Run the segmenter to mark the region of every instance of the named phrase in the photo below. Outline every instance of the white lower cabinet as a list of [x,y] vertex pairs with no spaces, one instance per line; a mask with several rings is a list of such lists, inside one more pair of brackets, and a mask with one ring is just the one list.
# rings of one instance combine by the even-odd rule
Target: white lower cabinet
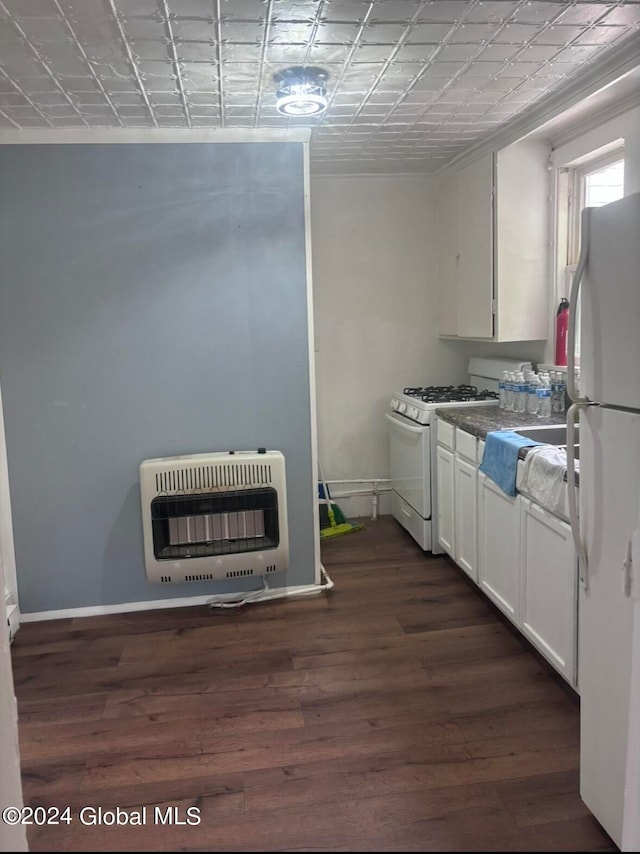
[[522,580],[521,615],[522,631],[531,642],[572,685],[576,687],[577,611],[577,559],[570,526],[526,498],[521,498],[521,570]]
[[440,543],[447,553],[455,559],[455,529],[454,516],[455,512],[454,495],[454,456],[453,452],[439,444],[437,448],[437,511],[438,535]]
[[515,624],[520,625],[520,497],[510,498],[490,479],[478,471],[478,584],[486,594]]
[[477,583],[476,544],[476,524],[477,502],[476,498],[477,478],[477,469],[475,465],[456,455],[454,466],[455,477],[455,559],[458,565]]
[[524,496],[509,497],[477,468],[482,456],[484,443],[468,433],[443,422],[438,433],[437,460],[437,514],[439,539],[443,548],[493,602],[572,686],[577,689],[577,558],[569,525]]

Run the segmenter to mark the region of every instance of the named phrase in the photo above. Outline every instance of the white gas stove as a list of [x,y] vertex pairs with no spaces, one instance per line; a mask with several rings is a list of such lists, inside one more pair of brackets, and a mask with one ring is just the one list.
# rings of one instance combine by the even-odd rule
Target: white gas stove
[[390,410],[403,416],[409,420],[425,425],[430,423],[433,414],[437,408],[449,405],[478,405],[485,404],[498,400],[498,393],[487,389],[478,392],[477,386],[465,385],[451,386],[409,387],[404,389],[402,393],[397,392],[393,394],[390,403]]
[[446,407],[498,405],[498,381],[504,370],[523,370],[531,367],[531,363],[523,361],[474,358],[469,363],[470,383],[465,385],[408,387],[392,394],[386,416],[389,428],[392,513],[424,550],[436,554],[443,553],[437,534],[437,495],[435,410]]

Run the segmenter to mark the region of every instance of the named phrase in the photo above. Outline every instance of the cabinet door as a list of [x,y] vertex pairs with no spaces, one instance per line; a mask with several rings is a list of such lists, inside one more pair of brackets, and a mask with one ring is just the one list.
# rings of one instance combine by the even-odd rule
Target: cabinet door
[[536,504],[522,498],[521,505],[522,612],[522,632],[572,685],[576,684],[576,659],[577,637],[576,611],[577,599],[577,577],[576,554],[569,525],[554,517]]
[[476,551],[476,516],[477,502],[476,498],[477,472],[475,466],[456,455],[455,462],[455,559],[458,564],[473,580],[477,582]]
[[493,336],[493,242],[494,238],[493,217],[493,154],[489,153],[458,172],[458,238],[457,331],[458,336],[489,338]]
[[478,471],[478,574],[480,587],[493,602],[516,624],[520,626],[520,558],[519,535],[520,524],[519,497],[510,498],[490,479]]
[[439,279],[440,295],[438,330],[440,335],[454,336],[458,335],[457,300],[458,270],[458,176],[455,172],[443,178],[439,187],[438,196]]
[[437,449],[437,488],[438,492],[437,503],[438,535],[440,543],[446,552],[455,559],[454,516],[454,453],[438,444]]
[[549,331],[548,299],[549,217],[549,198],[551,194],[551,174],[548,169],[549,143],[524,140],[500,150],[496,156],[495,197],[494,211],[496,224],[494,293],[497,310],[495,334],[495,341],[539,340],[547,338]]

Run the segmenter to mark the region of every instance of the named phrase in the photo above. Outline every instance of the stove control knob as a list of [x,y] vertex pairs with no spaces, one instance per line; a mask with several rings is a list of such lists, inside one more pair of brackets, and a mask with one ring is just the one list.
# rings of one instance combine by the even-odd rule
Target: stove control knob
[[407,404],[403,402],[401,402],[398,408],[399,412],[404,413],[406,412],[407,408]]
[[391,400],[391,409],[395,411],[397,411],[399,406],[399,401],[395,398]]
[[410,406],[407,413],[410,417],[416,420],[418,419],[418,411],[417,407],[411,406]]

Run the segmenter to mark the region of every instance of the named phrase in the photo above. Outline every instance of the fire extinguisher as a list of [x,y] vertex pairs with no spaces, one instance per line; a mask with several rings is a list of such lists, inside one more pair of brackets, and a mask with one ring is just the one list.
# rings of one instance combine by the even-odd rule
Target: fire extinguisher
[[555,364],[561,366],[567,366],[567,352],[568,332],[570,304],[566,298],[562,298],[557,311],[556,320],[555,359]]

